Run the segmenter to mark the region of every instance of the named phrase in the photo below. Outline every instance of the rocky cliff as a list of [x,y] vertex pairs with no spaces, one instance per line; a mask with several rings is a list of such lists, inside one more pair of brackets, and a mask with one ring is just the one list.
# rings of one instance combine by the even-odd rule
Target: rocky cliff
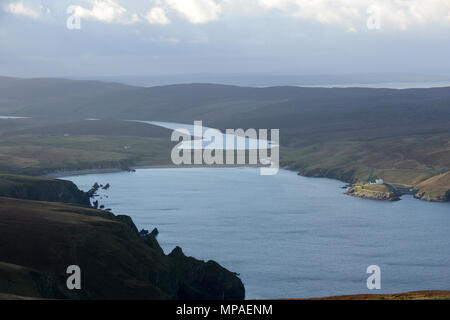
[[[242,299],[246,296],[244,286],[236,274],[225,269],[215,262],[211,261],[206,262],[185,256],[180,248],[175,248],[170,255],[165,255],[154,235],[141,236],[130,218],[89,208],[57,203],[31,201],[6,198],[0,198],[0,295],[45,298],[70,299]],[[67,277],[66,270],[69,265],[78,265],[81,269],[81,290],[68,290],[66,286]]]
[[37,177],[22,176],[18,175],[0,174],[0,197],[5,197],[31,200],[69,203],[90,206],[90,196],[86,193],[78,189],[76,185],[69,181],[54,179],[49,179]]

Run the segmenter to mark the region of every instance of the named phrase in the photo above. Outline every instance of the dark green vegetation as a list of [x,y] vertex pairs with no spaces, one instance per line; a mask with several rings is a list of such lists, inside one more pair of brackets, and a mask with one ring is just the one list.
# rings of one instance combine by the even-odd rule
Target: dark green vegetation
[[[129,216],[115,216],[111,213],[59,203],[39,202],[6,198],[0,198],[0,298],[10,299],[24,297],[67,299],[244,299],[244,287],[238,277],[212,261],[204,262],[185,256],[177,246],[169,255],[165,255],[153,235],[140,236]],[[79,265],[82,271],[82,289],[70,291],[66,287],[66,270],[69,265]]]
[[69,181],[23,176],[0,174],[0,197],[4,197],[42,201],[53,202],[59,202],[90,206],[90,196],[86,193],[78,189],[76,185]]
[[[0,170],[4,172],[39,174],[61,169],[78,169],[170,164],[170,132],[143,124],[121,122],[116,120],[133,119],[190,123],[194,120],[203,120],[205,126],[221,128],[279,128],[281,136],[281,164],[306,176],[330,177],[353,183],[367,181],[379,176],[394,187],[404,189],[419,189],[418,185],[426,180],[449,171],[450,165],[450,88],[395,90],[391,89],[274,87],[270,88],[251,88],[204,84],[180,85],[146,88],[107,83],[48,79],[28,80],[0,78],[0,115],[33,116],[35,120],[0,120]],[[418,198],[444,202],[450,185],[432,178]],[[87,118],[100,118],[106,121],[80,121]],[[434,195],[427,195],[430,189]],[[123,148],[132,145],[130,149]]]

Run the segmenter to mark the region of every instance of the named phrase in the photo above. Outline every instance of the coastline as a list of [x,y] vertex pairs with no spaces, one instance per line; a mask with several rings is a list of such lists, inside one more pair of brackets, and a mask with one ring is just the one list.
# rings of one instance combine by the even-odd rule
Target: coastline
[[[59,170],[42,175],[43,178],[48,178],[61,179],[65,177],[82,175],[114,173],[123,172],[130,172],[141,169],[165,169],[188,168],[261,168],[265,166],[261,165],[225,165],[227,164],[219,165],[175,165],[156,165],[134,166],[127,168],[104,168],[92,169],[70,170]],[[344,195],[350,196],[368,200],[385,201],[401,201],[401,196],[412,194],[415,199],[430,202],[444,203],[448,201],[430,201],[424,198],[420,198],[415,195],[415,193],[407,192],[403,192],[400,190],[396,190],[396,199],[391,199],[367,197],[365,194],[361,195],[355,194],[349,194],[348,191],[355,187],[355,184],[335,178],[324,176],[312,176],[304,175],[296,169],[292,169],[288,166],[284,166],[279,168],[280,169],[286,170],[297,173],[300,176],[310,178],[323,178],[336,180],[342,183],[346,184]]]
[[124,172],[128,170],[117,168],[105,168],[101,169],[93,169],[71,170],[59,170],[49,173],[40,176],[40,177],[47,178],[53,178],[57,179],[72,176],[79,175],[100,174],[107,173]]
[[420,291],[414,291],[401,293],[381,294],[360,294],[344,295],[324,297],[304,299],[307,300],[450,300],[450,291],[442,290],[422,290]]
[[[92,169],[70,170],[59,170],[41,175],[39,177],[48,178],[55,178],[55,179],[78,175],[101,174],[123,172],[131,172],[135,170],[146,169],[164,169],[187,168],[261,168],[265,166],[259,165],[146,165],[144,166],[134,166],[127,168],[106,168]],[[287,170],[292,171],[286,168],[279,168]]]

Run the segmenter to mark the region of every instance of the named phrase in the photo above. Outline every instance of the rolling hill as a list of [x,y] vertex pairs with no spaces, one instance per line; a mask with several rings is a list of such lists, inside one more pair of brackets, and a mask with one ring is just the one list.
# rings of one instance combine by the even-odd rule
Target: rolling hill
[[[450,170],[450,88],[410,89],[324,88],[279,87],[255,88],[208,84],[184,84],[144,88],[92,81],[78,81],[55,79],[22,79],[0,78],[0,115],[33,116],[31,121],[2,121],[0,132],[1,167],[4,173],[11,168],[16,173],[39,173],[43,169],[96,167],[134,165],[152,165],[155,154],[149,155],[137,150],[132,156],[121,149],[131,141],[145,141],[146,133],[152,140],[151,145],[160,151],[169,149],[170,145],[163,146],[170,133],[149,126],[125,124],[117,120],[132,119],[191,123],[195,120],[203,120],[205,126],[220,128],[280,128],[282,165],[308,176],[323,176],[351,182],[365,181],[374,177],[381,177],[391,185],[400,188],[415,188],[419,183]],[[65,159],[51,163],[50,159],[28,159],[26,155],[37,149],[50,148],[52,159]],[[450,185],[439,183],[437,193],[444,194],[450,189]],[[103,118],[102,122],[82,122],[87,118]],[[158,164],[168,161],[167,157],[158,156]],[[63,132],[70,134],[71,138],[63,137]],[[16,166],[9,165],[20,160],[20,164]],[[94,143],[79,143],[91,139]],[[95,145],[97,150],[85,150]],[[20,149],[13,141],[19,141]],[[426,196],[422,199],[438,199]]]

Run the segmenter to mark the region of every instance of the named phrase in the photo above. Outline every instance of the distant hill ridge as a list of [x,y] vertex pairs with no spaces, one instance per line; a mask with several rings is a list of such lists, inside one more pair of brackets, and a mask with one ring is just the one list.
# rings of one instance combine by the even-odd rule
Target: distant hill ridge
[[[327,121],[332,121],[335,115],[353,120],[366,120],[370,117],[372,123],[379,125],[401,120],[401,125],[431,121],[442,121],[450,118],[450,111],[448,107],[450,99],[450,88],[412,89],[331,88],[279,87],[256,88],[209,84],[181,84],[146,88],[94,81],[55,79],[23,79],[0,77],[0,115],[13,115],[47,117],[130,119],[190,122],[196,119],[220,125],[241,124],[256,126],[267,126],[269,122],[282,128],[292,126],[291,121],[314,117],[321,121],[325,112]],[[342,126],[349,126],[343,121]]]

